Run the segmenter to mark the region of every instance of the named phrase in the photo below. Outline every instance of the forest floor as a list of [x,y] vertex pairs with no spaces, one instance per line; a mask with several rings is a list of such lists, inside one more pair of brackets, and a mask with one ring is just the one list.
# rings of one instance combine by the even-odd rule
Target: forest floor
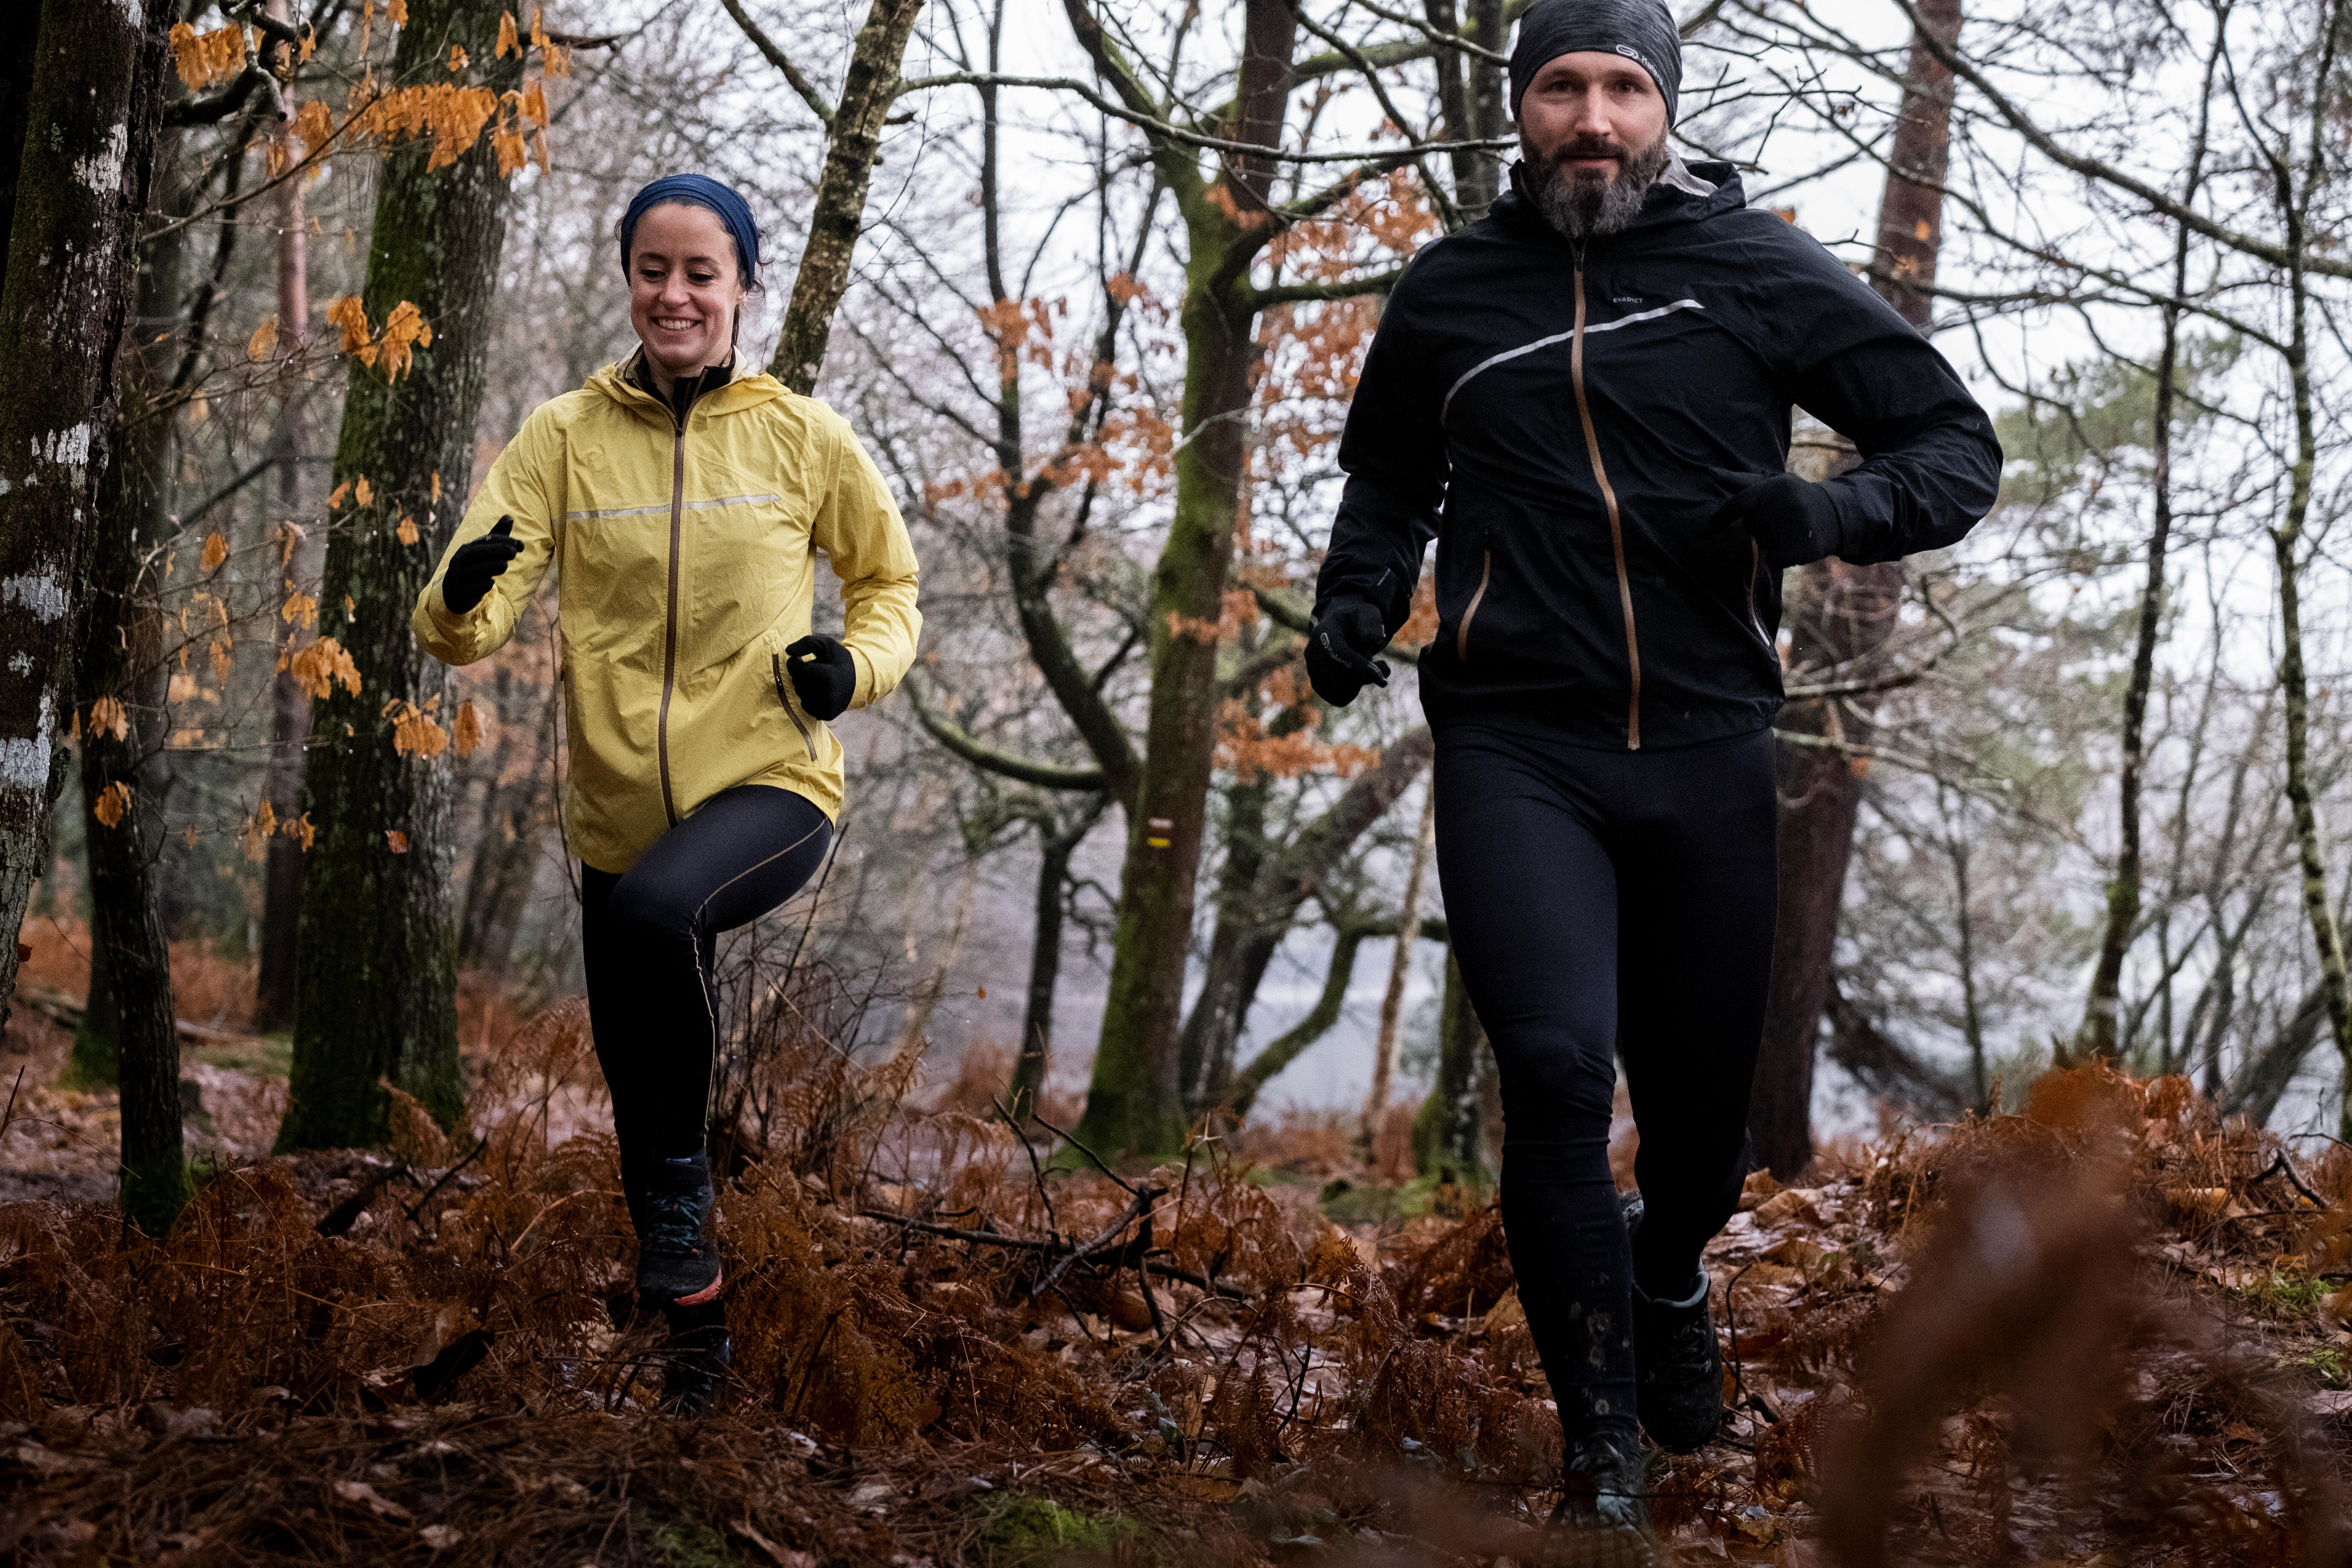
[[[1150,1170],[1041,1170],[1032,1147],[895,1061],[860,1068],[814,1047],[781,1058],[737,1122],[737,1177],[720,1200],[736,1373],[722,1411],[691,1423],[658,1415],[659,1335],[625,1308],[631,1247],[580,1006],[561,1004],[477,1055],[469,1131],[450,1138],[402,1105],[389,1152],[268,1156],[283,1091],[283,1046],[227,1037],[190,1046],[200,1196],[162,1244],[124,1237],[108,1197],[112,1097],[56,1087],[68,1037],[47,1012],[19,1007],[0,1066],[0,1559],[26,1564],[332,1563],[747,1564],[1530,1564],[1549,1560],[1535,1527],[1554,1501],[1559,1440],[1492,1205],[1465,1186],[1401,1184],[1351,1153],[1338,1121],[1307,1117],[1213,1140]],[[2042,1079],[2024,1115],[1892,1134],[1824,1155],[1796,1185],[1758,1175],[1707,1258],[1736,1412],[1715,1446],[1653,1471],[1663,1560],[1686,1563],[2343,1563],[2352,1342],[2329,1310],[2352,1267],[2352,1151],[2305,1162],[2266,1133],[2218,1123],[2179,1079],[2141,1083],[2088,1068]]]

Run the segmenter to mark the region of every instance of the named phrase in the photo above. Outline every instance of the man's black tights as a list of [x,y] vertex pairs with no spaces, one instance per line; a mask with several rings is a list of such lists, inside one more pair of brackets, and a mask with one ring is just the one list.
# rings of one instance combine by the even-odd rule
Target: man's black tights
[[[1776,889],[1775,788],[1771,732],[1654,752],[1607,752],[1563,745],[1491,723],[1457,723],[1439,734],[1435,764],[1437,848],[1446,914],[1465,985],[1496,1053],[1506,1125],[1501,1206],[1520,1295],[1569,1438],[1601,1433],[1631,1444],[1636,1429],[1630,1291],[1636,1281],[1653,1300],[1685,1300],[1698,1282],[1701,1248],[1735,1211],[1747,1164],[1746,1121],[1769,979]],[[1629,1246],[1607,1160],[1617,1057],[1622,1055],[1641,1140],[1636,1167],[1646,1215]]]
[[832,837],[824,813],[801,795],[767,785],[743,785],[717,795],[665,834],[623,875],[583,867],[583,951],[594,1045],[612,1095],[615,1131],[625,1167],[701,1150],[718,1040],[719,999],[713,972],[717,935],[749,922],[785,901],[818,870]]

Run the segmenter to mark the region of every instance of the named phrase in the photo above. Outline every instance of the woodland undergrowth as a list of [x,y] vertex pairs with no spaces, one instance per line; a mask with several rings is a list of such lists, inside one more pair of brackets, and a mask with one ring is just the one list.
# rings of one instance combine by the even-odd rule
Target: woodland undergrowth
[[[1376,1175],[1327,1131],[1202,1129],[1179,1160],[1114,1170],[1035,1126],[1023,1138],[966,1076],[926,1094],[916,1056],[866,1062],[835,1049],[803,997],[722,1076],[720,1220],[736,1362],[724,1408],[692,1423],[657,1413],[662,1336],[627,1306],[633,1250],[581,1004],[546,1009],[480,1059],[467,1124],[454,1135],[400,1102],[392,1152],[257,1160],[218,1168],[167,1237],[128,1237],[111,1205],[31,1202],[0,1207],[0,1550],[17,1563],[1538,1563],[1560,1447],[1490,1194],[1449,1183],[1417,1218],[1341,1226],[1318,1199]],[[2304,1161],[2271,1134],[2219,1121],[2182,1079],[2139,1082],[2092,1066],[2040,1079],[2022,1114],[1892,1133],[1825,1154],[1801,1185],[1755,1176],[1709,1259],[1735,1415],[1714,1447],[1660,1463],[1650,1479],[1665,1552],[1683,1563],[2338,1563],[2345,1561],[2345,1441],[2352,1377],[2352,1150]]]

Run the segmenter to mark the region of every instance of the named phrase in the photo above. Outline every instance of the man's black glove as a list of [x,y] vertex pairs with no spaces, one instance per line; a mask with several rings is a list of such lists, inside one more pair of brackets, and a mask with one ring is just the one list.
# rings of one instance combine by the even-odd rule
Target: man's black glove
[[522,542],[512,538],[513,518],[504,514],[489,532],[465,544],[453,554],[444,575],[442,591],[446,607],[453,615],[465,615],[473,609],[488,592],[493,581],[523,549]]
[[[1712,530],[1741,532],[1756,541],[1765,560],[1776,569],[1804,565],[1835,552],[1839,543],[1839,528],[1833,503],[1826,489],[1791,474],[1784,473],[1748,482],[1720,507],[1710,521]],[[1749,477],[1723,471],[1718,477],[1738,484]]]
[[854,696],[857,672],[854,657],[841,641],[826,636],[812,634],[788,646],[784,650],[785,665],[803,710],[819,721],[831,721],[847,710]]
[[1310,624],[1305,658],[1311,683],[1317,694],[1334,706],[1347,706],[1366,683],[1386,688],[1390,668],[1386,662],[1373,658],[1389,641],[1383,619],[1376,607],[1359,598],[1347,597],[1332,600]]

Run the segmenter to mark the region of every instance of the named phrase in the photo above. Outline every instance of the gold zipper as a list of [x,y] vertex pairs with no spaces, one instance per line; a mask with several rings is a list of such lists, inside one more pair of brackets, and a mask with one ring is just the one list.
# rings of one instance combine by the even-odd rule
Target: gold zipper
[[1488,586],[1491,576],[1492,557],[1491,549],[1484,551],[1481,579],[1457,628],[1457,662],[1467,665],[1467,639],[1471,623],[1479,608]]
[[675,826],[680,819],[675,803],[667,750],[667,722],[674,689],[677,654],[686,419],[677,416],[674,442],[673,489],[670,514],[663,686],[657,721],[657,762],[663,803],[668,826]]
[[1570,377],[1591,464],[1603,501],[1611,535],[1629,660],[1630,680],[1627,721],[1627,749],[1640,750],[1639,715],[1641,674],[1634,610],[1630,589],[1619,506],[1607,475],[1585,389],[1583,364],[1587,310],[1581,251],[1577,256],[1574,276],[1574,312]]
[[781,654],[772,654],[772,668],[776,690],[781,703],[807,748],[810,761],[816,762],[817,754],[813,736],[799,717],[787,692],[786,679]]

